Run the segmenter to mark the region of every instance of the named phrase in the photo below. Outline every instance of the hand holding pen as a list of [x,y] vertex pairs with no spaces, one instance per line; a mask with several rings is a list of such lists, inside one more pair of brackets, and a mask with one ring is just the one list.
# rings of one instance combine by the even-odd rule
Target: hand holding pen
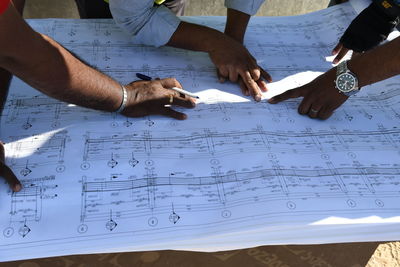
[[159,79],[151,81],[135,81],[125,86],[127,98],[127,104],[121,112],[121,114],[130,117],[140,117],[148,115],[161,115],[174,118],[179,120],[183,120],[187,118],[186,114],[177,111],[171,108],[171,106],[178,106],[186,108],[194,108],[196,104],[194,98],[186,96],[187,95],[181,93],[176,90],[171,90],[171,88],[176,88],[181,89],[181,85],[175,78],[169,78],[165,79]]
[[[175,87],[171,87],[170,89],[175,91],[183,95],[185,95],[196,99],[200,99],[198,98],[200,97],[192,93],[182,89],[182,88]],[[136,73],[137,78],[138,78],[145,81],[151,81],[152,79],[152,78],[146,75],[140,73]]]

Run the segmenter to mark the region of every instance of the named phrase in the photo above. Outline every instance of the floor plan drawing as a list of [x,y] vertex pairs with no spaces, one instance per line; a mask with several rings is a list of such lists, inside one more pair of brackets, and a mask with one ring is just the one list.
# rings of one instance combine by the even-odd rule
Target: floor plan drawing
[[[42,211],[43,201],[56,198],[58,193],[54,193],[58,186],[49,182],[56,180],[54,176],[48,176],[46,177],[42,177],[25,180],[22,190],[18,192],[13,192],[9,191],[8,194],[11,198],[11,208],[9,212],[10,218],[9,225],[3,231],[4,237],[9,238],[17,231],[20,236],[24,238],[31,232],[29,225],[40,222],[42,215]],[[19,227],[18,229],[14,230],[15,227]]]
[[[50,136],[45,136],[25,137],[17,136],[15,137],[17,141],[10,143],[10,149],[12,152],[10,155],[12,159],[9,163],[9,166],[23,176],[29,176],[36,168],[40,168],[40,166],[55,166],[56,172],[64,172],[65,168],[64,161],[64,153],[68,138],[66,131],[62,131]],[[34,157],[28,156],[33,150]]]
[[[77,107],[73,105],[69,105],[43,95],[36,94],[32,96],[18,96],[12,95],[10,101],[5,105],[2,117],[7,124],[10,131],[16,131],[29,133],[40,129],[44,125],[53,129],[59,129],[59,128],[74,122],[77,118],[88,121],[96,119],[108,119],[115,117],[116,115],[111,115],[107,113],[95,112],[93,110]],[[109,125],[113,125],[111,121]]]
[[[12,193],[5,182],[0,182],[0,261],[75,254],[172,249],[203,251],[215,251],[275,244],[316,244],[327,243],[400,240],[400,78],[396,77],[364,88],[360,93],[351,98],[326,121],[314,120],[298,114],[297,109],[301,99],[293,99],[274,105],[268,103],[266,99],[285,90],[305,84],[332,67],[329,57],[331,50],[356,14],[351,2],[314,13],[293,17],[256,17],[251,19],[244,43],[261,66],[269,72],[274,80],[260,103],[242,96],[238,85],[229,82],[219,83],[212,63],[207,54],[168,47],[154,48],[136,44],[110,20],[29,20],[30,25],[38,31],[50,36],[94,66],[122,83],[130,83],[138,72],[155,78],[176,77],[185,89],[200,96],[195,109],[183,110],[188,116],[187,120],[179,121],[159,116],[127,118],[119,114],[95,111],[60,102],[41,94],[17,78],[13,79],[1,119],[0,138],[5,142],[6,162],[24,184],[21,192]],[[225,17],[184,17],[183,19],[223,30]]]

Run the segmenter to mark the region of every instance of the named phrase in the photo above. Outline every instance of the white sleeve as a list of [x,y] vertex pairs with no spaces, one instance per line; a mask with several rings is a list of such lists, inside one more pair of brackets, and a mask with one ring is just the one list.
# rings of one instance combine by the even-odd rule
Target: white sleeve
[[260,7],[264,1],[265,0],[225,0],[225,6],[228,8],[243,12],[249,15],[255,15]]
[[180,20],[175,14],[166,7],[162,5],[158,6],[154,6],[154,1],[150,0],[110,0],[110,9],[116,23],[125,31],[132,36],[134,43],[150,45],[158,47],[166,44],[179,26]]

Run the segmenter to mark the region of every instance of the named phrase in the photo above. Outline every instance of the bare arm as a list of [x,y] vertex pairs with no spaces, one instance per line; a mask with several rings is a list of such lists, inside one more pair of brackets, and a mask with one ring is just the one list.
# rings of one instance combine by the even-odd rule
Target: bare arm
[[72,55],[65,49],[53,40],[43,35],[34,32],[18,14],[11,5],[4,14],[0,16],[0,39],[8,41],[0,43],[0,66],[17,76],[35,88],[50,96],[60,100],[91,108],[108,111],[113,111],[119,108],[122,97],[121,87],[118,83],[107,76],[91,68],[83,63]]
[[249,21],[251,16],[245,13],[232,9],[228,8],[227,11],[227,20],[225,30],[225,34],[231,37],[237,41],[241,43],[243,43],[244,38],[247,27]]
[[[90,108],[107,111],[116,111],[121,105],[123,97],[123,91],[121,85],[113,79],[86,65],[53,40],[32,30],[19,15],[12,5],[0,16],[0,63],[0,67],[19,77],[33,87],[48,95],[57,99]],[[186,118],[185,114],[174,110],[169,106],[176,105],[192,109],[195,105],[193,98],[181,96],[178,92],[168,89],[174,87],[182,87],[179,82],[172,78],[160,80],[132,82],[126,86],[126,105],[121,114],[131,117],[137,117],[155,114],[159,114],[181,120]],[[18,191],[23,187],[13,172],[5,163],[4,145],[0,142],[0,174],[9,184],[13,191]],[[2,91],[0,95],[5,95],[5,88],[0,88]]]
[[[231,36],[210,28],[181,21],[165,6],[154,7],[152,0],[110,0],[110,8],[114,18],[118,25],[130,34],[135,37],[135,42],[150,45],[157,46],[167,45],[190,50],[207,52],[210,56],[217,69],[218,76],[222,82],[228,79],[234,82],[239,82],[244,94],[251,95],[257,100],[261,99],[261,91],[266,91],[266,83],[260,78],[262,77],[269,81],[271,80],[270,76],[263,70],[258,65],[256,61],[238,39],[243,39],[249,16],[241,12],[230,9],[229,14],[229,26],[227,30]],[[262,3],[262,0],[254,0],[249,2],[242,0],[240,4],[235,1],[231,5],[238,8],[242,7],[251,12]],[[234,20],[240,18],[240,21],[235,22]],[[238,25],[238,29],[233,28]]]
[[271,81],[271,78],[268,73],[258,66],[257,62],[248,51],[241,43],[226,35],[214,29],[203,26],[185,22],[181,22],[173,35],[167,44],[174,47],[182,48],[191,50],[208,52],[212,61],[216,65],[219,75],[233,82],[243,81],[243,85],[242,90],[245,95],[252,95],[258,102],[261,98],[261,94],[260,90],[267,91],[265,83],[261,78]]
[[361,87],[367,85],[375,83],[386,79],[396,75],[400,74],[400,38],[396,38],[390,42],[355,57],[349,61],[349,69],[353,71],[357,76]]
[[[6,70],[0,67],[0,112],[3,108],[4,104],[8,92],[9,84],[11,80],[12,76],[12,74]],[[20,15],[24,14],[23,13],[24,6],[25,2],[25,0],[13,0],[12,2],[14,6]]]
[[[341,106],[348,98],[348,96],[341,94],[335,86],[336,68],[332,69],[318,77],[311,82],[303,86],[287,91],[280,95],[273,97],[269,102],[273,104],[283,101],[290,98],[304,97],[298,109],[300,114],[307,114],[312,118],[328,119],[333,114],[334,110]],[[400,74],[400,38],[397,38],[392,41],[376,48],[352,58],[348,63],[349,68],[358,78],[360,87],[372,84]],[[311,112],[311,110],[316,110],[320,112]]]

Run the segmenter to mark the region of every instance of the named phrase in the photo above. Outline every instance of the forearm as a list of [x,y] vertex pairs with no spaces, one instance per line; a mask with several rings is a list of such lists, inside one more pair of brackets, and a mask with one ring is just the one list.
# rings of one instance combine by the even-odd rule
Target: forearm
[[[15,15],[15,10],[7,10],[8,14],[4,14],[2,18],[3,22],[13,22],[16,31],[14,33],[6,24],[0,25],[0,33],[7,37],[7,42],[1,44],[0,61],[0,66],[22,79],[33,87],[50,96],[58,99],[67,102],[90,108],[109,111],[117,110],[122,100],[122,92],[119,84],[107,76],[91,68],[83,63],[72,55],[67,50],[51,39],[35,32],[21,19],[13,19],[12,16]],[[6,16],[10,16],[10,20],[7,21]]]
[[34,42],[37,44],[30,48],[36,52],[27,59],[27,55],[22,55],[7,62],[4,67],[33,87],[49,96],[63,101],[81,106],[100,110],[111,111],[117,110],[122,98],[121,88],[119,84],[107,76],[86,65],[73,56],[56,42],[45,36],[38,36],[38,40]]
[[[12,76],[12,74],[6,70],[2,68],[0,68],[0,113],[1,115],[8,92],[9,86]],[[19,14],[22,16],[25,3],[25,0],[13,0],[12,3]]]
[[[218,31],[214,29],[199,25],[185,22],[182,21],[179,25],[177,29],[167,44],[169,46],[197,51],[210,52],[217,48],[226,44],[230,41],[234,41],[231,38]],[[230,47],[225,47],[226,50]]]
[[241,43],[243,43],[243,41],[245,34],[247,26],[251,16],[245,13],[232,9],[228,8],[227,11],[227,20],[225,30],[225,34],[231,37],[237,41]]
[[385,44],[374,49],[357,56],[350,60],[348,64],[350,70],[355,73],[359,81],[359,85],[360,87],[375,83],[386,79],[396,75],[400,74],[400,38],[397,38],[392,41]]

